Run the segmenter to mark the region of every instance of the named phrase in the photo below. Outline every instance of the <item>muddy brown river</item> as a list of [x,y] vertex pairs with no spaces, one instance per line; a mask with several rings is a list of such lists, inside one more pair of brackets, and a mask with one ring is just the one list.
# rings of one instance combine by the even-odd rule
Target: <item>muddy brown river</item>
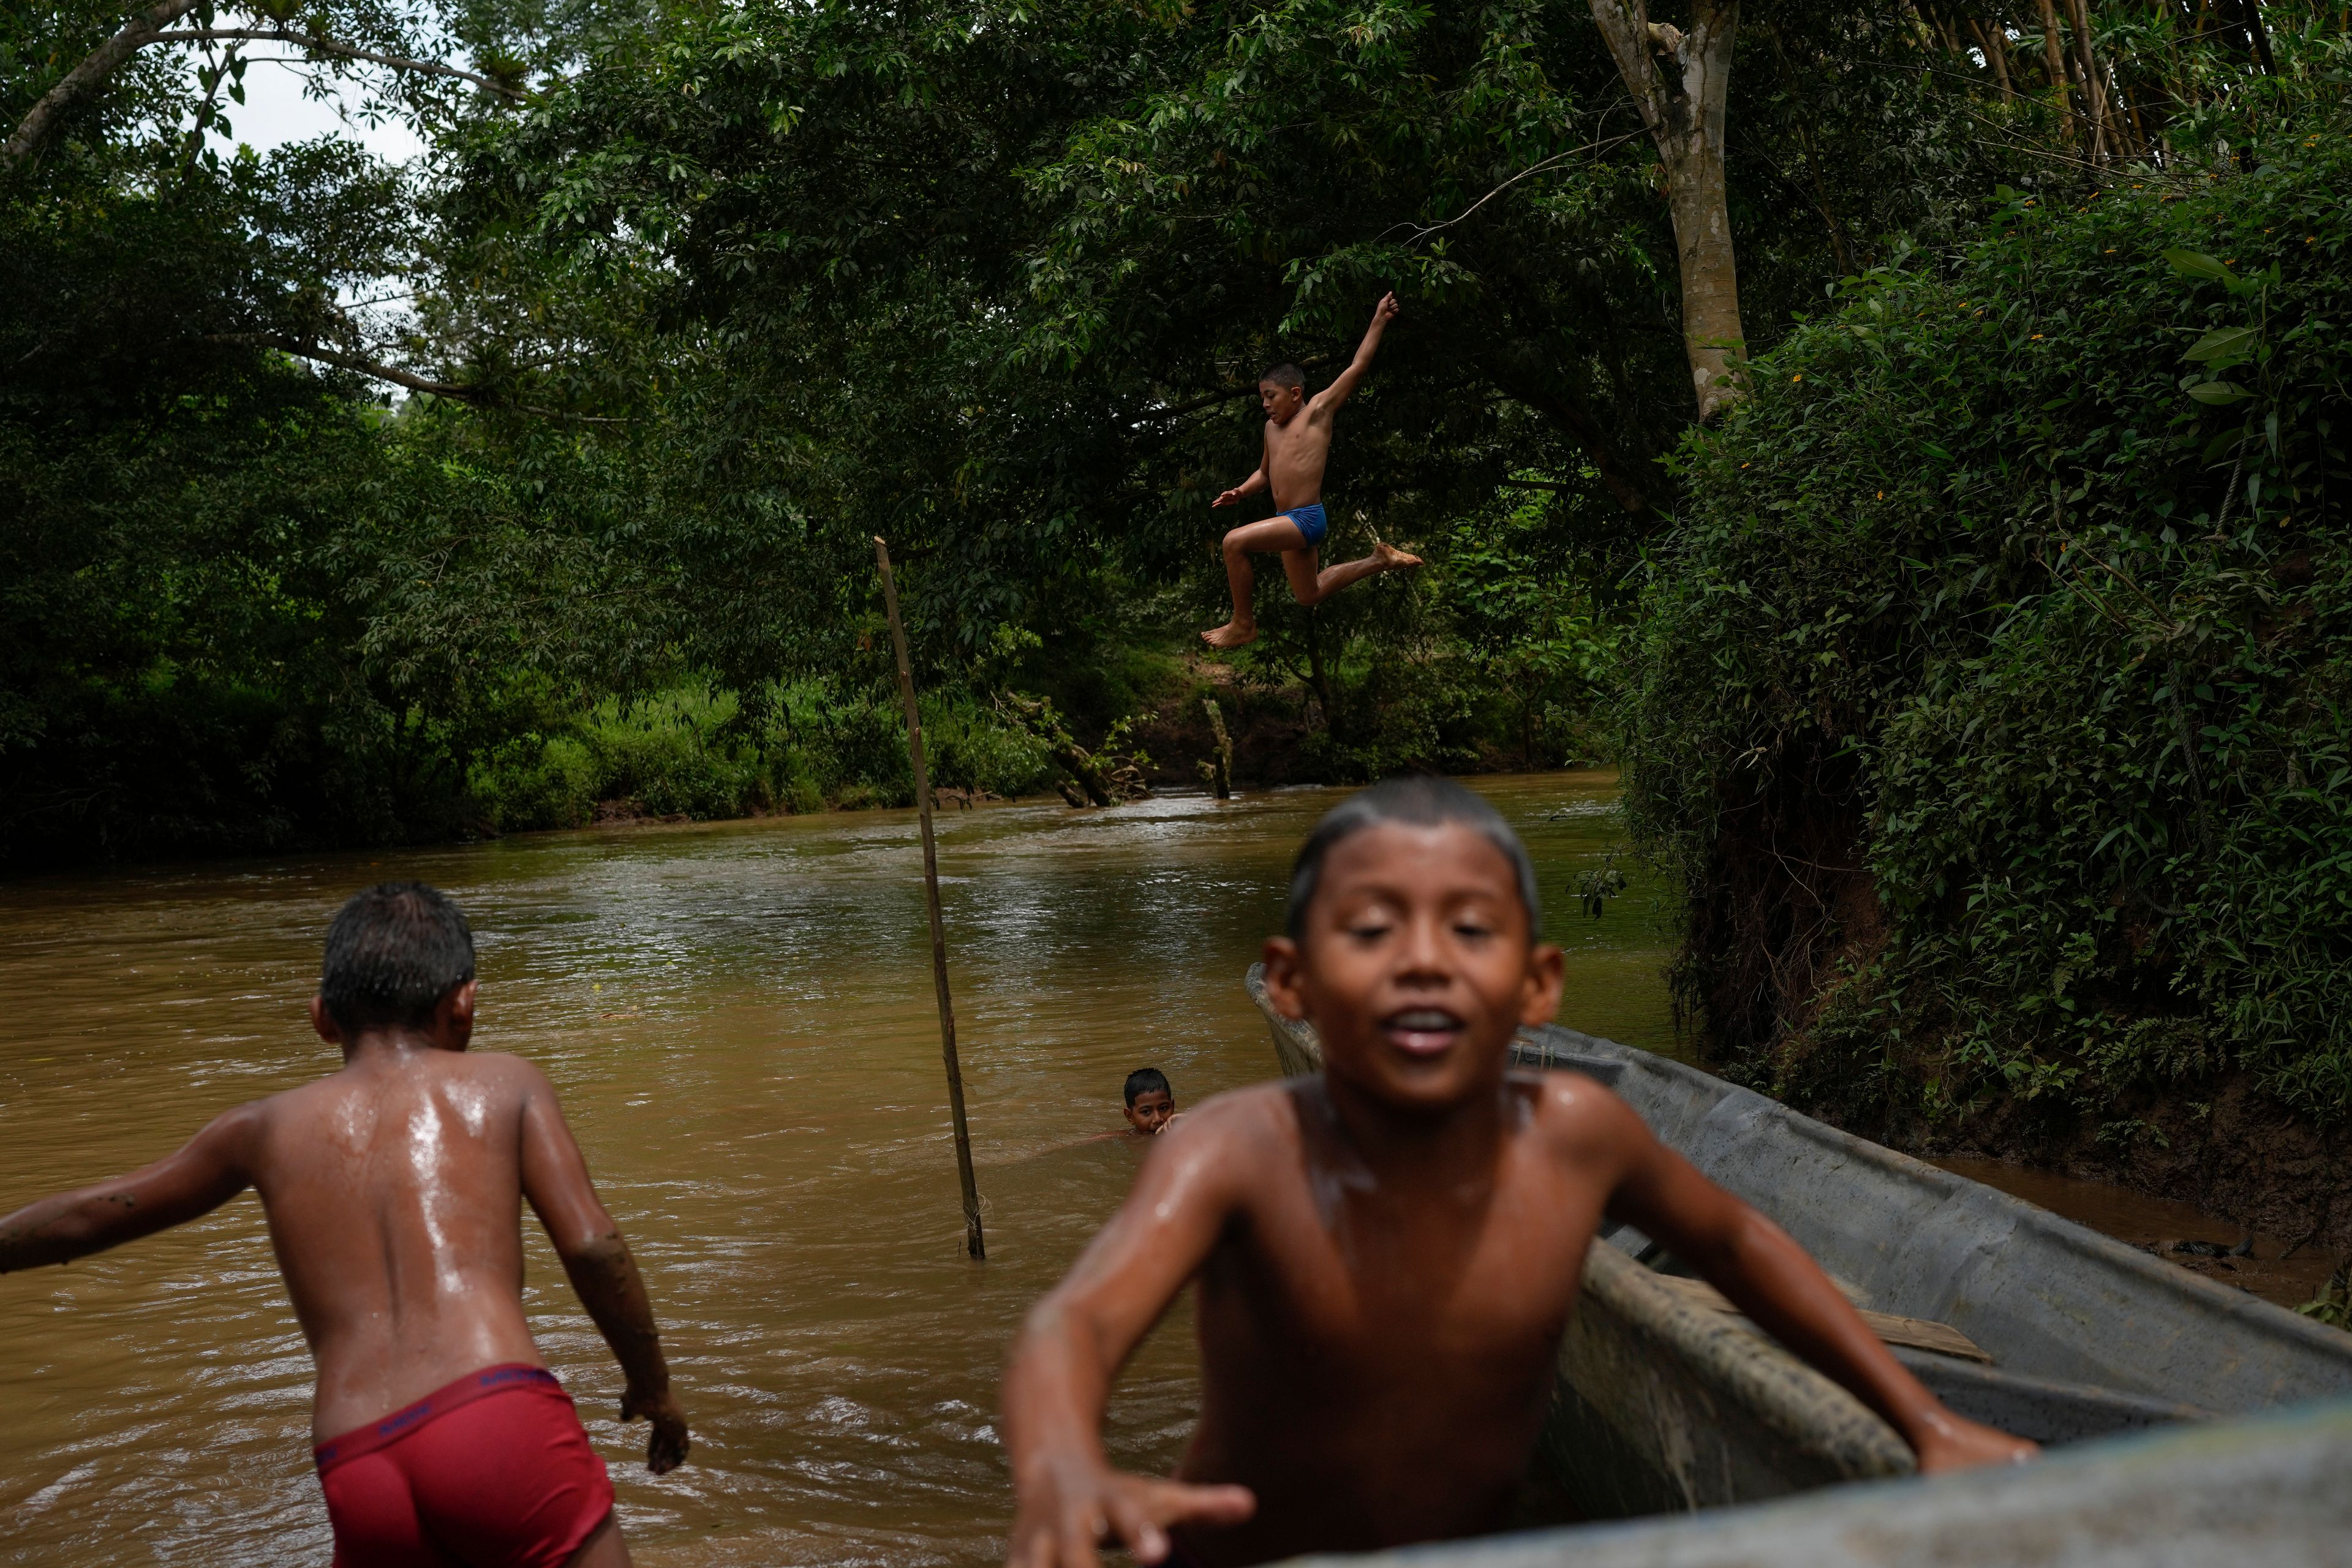
[[[911,815],[867,813],[524,837],[473,847],[44,879],[0,886],[0,1207],[153,1159],[222,1109],[331,1069],[337,1060],[304,1023],[325,921],[363,882],[415,875],[451,890],[476,926],[483,984],[478,1046],[524,1053],[551,1074],[607,1201],[642,1258],[696,1437],[691,1463],[657,1481],[637,1465],[643,1439],[611,1419],[621,1380],[536,1230],[530,1231],[532,1328],[612,1467],[636,1555],[648,1564],[988,1563],[1009,1521],[1009,1488],[994,1430],[998,1359],[1025,1305],[1052,1282],[1125,1190],[1134,1151],[1083,1139],[1117,1127],[1119,1083],[1139,1064],[1166,1069],[1182,1103],[1272,1075],[1272,1049],[1239,982],[1263,935],[1277,927],[1288,857],[1336,791],[1288,791],[1223,805],[1182,796],[1084,815],[1055,805],[992,805],[941,818],[944,891],[990,1260],[963,1258]],[[258,1202],[248,1194],[201,1223],[70,1266],[0,1279],[0,1563],[44,1564],[326,1563],[329,1531],[308,1458],[309,1361],[271,1261]],[[1670,1041],[1660,932],[1642,878],[1596,921],[1576,912],[1569,889],[1617,842],[1612,774],[1479,780],[1528,837],[1570,963],[1568,1016],[1591,1031],[1654,1047]],[[1110,1443],[1122,1463],[1165,1469],[1178,1454],[1194,1404],[1189,1324],[1181,1307],[1135,1361],[1115,1398]]]
[[[326,920],[364,882],[414,875],[450,889],[474,921],[483,984],[478,1046],[526,1054],[553,1077],[604,1195],[644,1263],[696,1438],[690,1464],[658,1481],[642,1471],[642,1434],[611,1419],[621,1380],[535,1229],[529,1244],[532,1328],[611,1466],[637,1559],[646,1564],[982,1563],[996,1560],[1011,1502],[994,1425],[998,1359],[1025,1305],[1052,1282],[1126,1189],[1136,1151],[1089,1138],[1116,1127],[1120,1079],[1144,1063],[1168,1071],[1181,1103],[1271,1076],[1275,1059],[1240,976],[1279,917],[1288,857],[1336,792],[1302,789],[1229,803],[1178,796],[1093,814],[1039,805],[993,805],[941,818],[947,915],[990,1260],[963,1258],[911,815],[870,813],[519,837],[488,845],[44,879],[0,885],[0,1208],[160,1156],[216,1111],[334,1068],[303,1018]],[[249,1194],[200,1223],[69,1267],[0,1278],[0,1563],[325,1563],[329,1531],[308,1458],[309,1361],[273,1267],[258,1204]],[[1619,843],[1612,773],[1474,780],[1517,823],[1536,856],[1552,936],[1570,949],[1564,1023],[1653,1049],[1675,1048],[1661,972],[1669,941],[1643,871],[1598,921],[1579,912],[1570,889]],[[1108,1442],[1118,1462],[1150,1471],[1174,1463],[1195,1401],[1189,1317],[1181,1304],[1130,1365],[1113,1400]],[[2218,1234],[2114,1194],[2124,1220],[2174,1235]],[[2059,1208],[2111,1191],[2064,1183],[2024,1194]]]

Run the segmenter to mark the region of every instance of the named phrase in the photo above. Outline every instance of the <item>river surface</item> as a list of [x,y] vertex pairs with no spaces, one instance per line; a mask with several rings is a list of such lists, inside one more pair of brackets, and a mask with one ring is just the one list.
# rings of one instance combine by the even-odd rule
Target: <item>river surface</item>
[[[215,1112],[336,1067],[304,1019],[325,924],[343,898],[370,880],[416,876],[451,891],[475,925],[483,987],[478,1047],[521,1052],[551,1074],[605,1198],[645,1266],[696,1442],[689,1465],[658,1480],[642,1471],[642,1432],[612,1420],[621,1380],[535,1227],[529,1232],[531,1325],[611,1465],[635,1554],[644,1564],[982,1563],[996,1558],[1010,1494],[995,1430],[998,1360],[1025,1306],[1052,1283],[1126,1189],[1135,1149],[1086,1139],[1117,1127],[1121,1079],[1147,1062],[1171,1074],[1181,1105],[1273,1075],[1272,1048],[1239,981],[1264,935],[1278,928],[1288,858],[1336,792],[1302,789],[1227,803],[1178,796],[1097,813],[1017,804],[941,818],[943,889],[990,1259],[963,1258],[911,814],[866,813],[518,837],[488,845],[43,879],[0,886],[0,1209],[161,1156]],[[308,1458],[309,1363],[249,1194],[201,1222],[63,1268],[0,1278],[0,1563],[325,1563],[330,1536]],[[1474,780],[1526,834],[1569,965],[1564,1022],[1630,1043],[1671,1049],[1664,931],[1642,871],[1598,921],[1578,911],[1571,888],[1619,843],[1612,773]],[[1176,1460],[1195,1405],[1190,1321],[1181,1303],[1132,1363],[1112,1402],[1109,1443],[1118,1463],[1162,1471]]]
[[[650,1568],[799,1563],[979,1564],[997,1560],[1011,1497],[995,1429],[998,1360],[1025,1306],[1051,1284],[1125,1192],[1139,1150],[1117,1139],[1119,1083],[1133,1066],[1160,1066],[1183,1104],[1273,1075],[1272,1048],[1239,979],[1280,917],[1289,857],[1337,791],[1293,790],[1220,804],[1181,796],[1095,813],[1036,805],[991,805],[941,818],[943,890],[990,1258],[964,1259],[911,814],[866,813],[523,837],[485,845],[0,883],[0,1209],[155,1159],[219,1110],[334,1068],[304,1017],[325,923],[348,893],[371,880],[417,876],[454,893],[474,922],[483,984],[478,1047],[521,1052],[551,1073],[601,1187],[645,1267],[696,1441],[688,1466],[657,1480],[642,1471],[642,1434],[612,1419],[621,1381],[536,1228],[527,1228],[531,1326],[611,1465],[635,1556]],[[330,1535],[307,1454],[310,1366],[270,1257],[258,1202],[247,1194],[201,1222],[63,1268],[0,1278],[0,1564],[326,1563]],[[1580,911],[1573,889],[1621,844],[1612,773],[1600,772],[1473,780],[1518,826],[1536,858],[1550,936],[1569,948],[1563,1023],[1678,1055],[1663,981],[1669,915],[1641,868],[1598,920]],[[1157,1472],[1174,1464],[1195,1407],[1190,1313],[1181,1301],[1122,1376],[1107,1428],[1116,1462]],[[2176,1238],[2234,1241],[2235,1226],[2107,1186],[1980,1161],[1950,1166],[2168,1257]],[[2262,1237],[2252,1259],[2175,1259],[2289,1304],[2308,1299],[2329,1266]]]

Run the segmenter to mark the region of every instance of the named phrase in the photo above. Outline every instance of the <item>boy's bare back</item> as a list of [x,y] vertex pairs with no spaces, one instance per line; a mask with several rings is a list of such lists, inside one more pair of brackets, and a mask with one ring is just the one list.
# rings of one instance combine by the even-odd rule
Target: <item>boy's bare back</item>
[[559,1383],[546,1371],[521,1310],[520,1206],[528,1201],[626,1378],[620,1415],[651,1419],[647,1468],[660,1474],[684,1460],[688,1444],[642,1279],[562,1119],[552,1088],[538,1068],[513,1056],[468,1054],[477,999],[471,932],[453,903],[423,884],[386,883],[353,897],[331,928],[313,1027],[344,1053],[341,1069],[320,1080],[219,1115],[177,1152],[137,1172],[36,1201],[0,1220],[0,1273],[71,1260],[193,1219],[255,1187],[264,1205],[274,1250],[317,1368],[313,1450],[341,1562],[525,1561],[621,1568],[628,1562],[608,1479]]
[[541,1363],[521,1311],[520,1205],[526,1195],[551,1228],[590,1237],[599,1231],[584,1168],[543,1073],[514,1056],[419,1050],[395,1061],[364,1055],[337,1074],[232,1112],[205,1134],[230,1140],[266,1207],[274,1247],[319,1371],[313,1432],[322,1439],[406,1405],[475,1368],[504,1363]]

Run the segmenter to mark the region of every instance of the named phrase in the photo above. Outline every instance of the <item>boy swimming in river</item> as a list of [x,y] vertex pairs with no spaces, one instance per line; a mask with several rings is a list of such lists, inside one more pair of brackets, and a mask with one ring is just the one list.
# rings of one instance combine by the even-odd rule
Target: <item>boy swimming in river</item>
[[[1633,1224],[1694,1266],[1756,1322],[1887,1418],[1929,1472],[2025,1458],[2033,1446],[1954,1416],[1893,1358],[1815,1264],[1780,1230],[1660,1143],[1626,1104],[1590,1078],[1508,1070],[1506,1052],[1517,1027],[1549,1020],[1561,991],[1560,950],[1537,942],[1535,880],[1523,847],[1493,808],[1448,782],[1409,778],[1361,792],[1324,817],[1297,857],[1285,934],[1265,943],[1266,990],[1279,1011],[1316,1025],[1326,1060],[1321,1074],[1213,1097],[1155,1142],[1124,1205],[1029,1319],[1013,1351],[1004,1387],[1005,1433],[1017,1494],[1011,1568],[1091,1568],[1102,1542],[1123,1543],[1144,1563],[1250,1564],[1307,1552],[1369,1550],[1500,1528],[1544,1416],[1556,1352],[1589,1247],[1605,1215]],[[1188,1279],[1195,1282],[1203,1396],[1198,1428],[1172,1481],[1120,1474],[1108,1464],[1097,1431],[1112,1376]]]
[[1221,545],[1234,607],[1229,623],[1201,635],[1211,647],[1234,649],[1255,639],[1250,552],[1280,552],[1294,596],[1309,606],[1357,581],[1377,573],[1421,566],[1421,558],[1376,542],[1370,556],[1318,571],[1318,552],[1328,530],[1320,494],[1337,412],[1367,374],[1386,326],[1400,310],[1393,292],[1383,295],[1352,362],[1330,384],[1309,400],[1304,393],[1303,371],[1288,363],[1269,369],[1260,381],[1261,405],[1267,417],[1260,466],[1246,479],[1219,495],[1212,504],[1222,508],[1260,490],[1268,490],[1278,515],[1227,531]]
[[445,896],[419,883],[385,883],[354,896],[331,922],[310,1020],[320,1037],[343,1049],[340,1072],[218,1116],[179,1152],[134,1173],[38,1201],[0,1220],[0,1273],[67,1261],[201,1216],[252,1185],[260,1194],[281,1271],[318,1370],[312,1431],[340,1568],[478,1564],[614,1568],[629,1563],[604,1465],[590,1447],[569,1398],[544,1366],[522,1314],[520,1206],[528,1200],[627,1379],[620,1415],[651,1420],[647,1468],[658,1475],[682,1461],[689,1447],[685,1418],[671,1391],[646,1293],[618,1228],[600,1203],[547,1079],[519,1057],[467,1053],[477,1010],[472,938],[463,916]]
[[1124,1116],[1129,1125],[1127,1133],[1113,1135],[1147,1139],[1160,1135],[1169,1128],[1178,1114],[1171,1083],[1163,1073],[1154,1068],[1145,1067],[1129,1073],[1123,1086]]

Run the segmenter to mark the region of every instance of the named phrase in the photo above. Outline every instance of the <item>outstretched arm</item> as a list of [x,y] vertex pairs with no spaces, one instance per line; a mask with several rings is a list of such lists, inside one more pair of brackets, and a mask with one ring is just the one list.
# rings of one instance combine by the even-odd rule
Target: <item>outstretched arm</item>
[[1100,1442],[1100,1424],[1112,1378],[1175,1295],[1208,1256],[1236,1201],[1234,1131],[1231,1106],[1224,1114],[1204,1111],[1157,1141],[1124,1205],[1091,1243],[1061,1283],[1032,1310],[1013,1346],[1003,1382],[1004,1433],[1016,1490],[1016,1513],[1008,1555],[1009,1568],[1096,1568],[1097,1545],[1114,1538],[1145,1564],[1160,1563],[1171,1550],[1166,1527],[1179,1522],[1236,1523],[1251,1515],[1255,1502],[1244,1488],[1194,1486],[1122,1474],[1111,1468]]
[[1766,1331],[1884,1416],[1913,1448],[1922,1474],[2003,1462],[2021,1462],[2039,1451],[2034,1444],[1956,1416],[1892,1356],[1820,1267],[1777,1225],[1707,1180],[1682,1156],[1658,1142],[1630,1110],[1616,1102],[1630,1127],[1622,1138],[1629,1158],[1608,1211],[1660,1241],[1695,1268]]
[[248,1151],[258,1121],[257,1107],[248,1105],[218,1116],[178,1152],[133,1173],[35,1202],[0,1220],[0,1273],[69,1261],[198,1217],[229,1200],[250,1184]]
[[1367,374],[1388,323],[1399,314],[1401,308],[1392,291],[1384,295],[1376,306],[1371,321],[1352,361],[1331,384],[1314,399],[1312,405],[1327,412],[1334,409],[1346,401]]
[[522,1178],[524,1193],[552,1243],[579,1298],[623,1369],[626,1382],[619,1415],[624,1422],[645,1416],[651,1421],[646,1468],[658,1475],[684,1461],[689,1447],[687,1421],[670,1386],[647,1292],[617,1226],[596,1196],[583,1156],[562,1116],[551,1087],[541,1077],[526,1101],[523,1115]]

